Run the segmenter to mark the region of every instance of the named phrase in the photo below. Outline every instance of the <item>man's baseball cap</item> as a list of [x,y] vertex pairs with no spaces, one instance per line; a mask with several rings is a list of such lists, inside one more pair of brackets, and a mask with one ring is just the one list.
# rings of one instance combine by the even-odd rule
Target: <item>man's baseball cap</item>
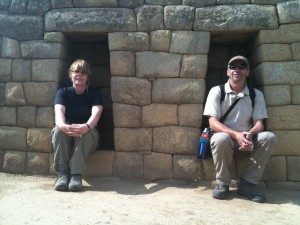
[[228,63],[228,65],[234,61],[237,60],[241,60],[245,62],[247,66],[248,67],[249,67],[249,63],[247,58],[244,57],[239,55],[240,56],[236,56],[230,59]]

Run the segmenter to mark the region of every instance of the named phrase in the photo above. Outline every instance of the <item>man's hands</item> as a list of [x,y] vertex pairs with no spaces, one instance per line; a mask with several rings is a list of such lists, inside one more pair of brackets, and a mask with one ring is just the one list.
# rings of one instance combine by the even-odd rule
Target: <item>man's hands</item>
[[240,151],[253,151],[253,149],[252,134],[249,132],[237,132],[237,136],[236,134],[235,138],[238,143],[240,147],[239,148]]
[[60,129],[66,134],[73,137],[82,137],[80,136],[88,132],[89,130],[88,126],[85,124],[74,124],[68,125],[70,124],[65,124],[61,126],[60,125]]

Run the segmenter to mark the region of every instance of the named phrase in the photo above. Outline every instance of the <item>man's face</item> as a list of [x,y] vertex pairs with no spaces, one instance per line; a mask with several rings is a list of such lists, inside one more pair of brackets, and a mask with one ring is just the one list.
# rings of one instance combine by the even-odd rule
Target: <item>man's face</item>
[[244,61],[240,60],[236,60],[232,62],[231,62],[227,69],[227,75],[232,82],[235,83],[244,83],[246,79],[249,75],[250,70],[249,69]]

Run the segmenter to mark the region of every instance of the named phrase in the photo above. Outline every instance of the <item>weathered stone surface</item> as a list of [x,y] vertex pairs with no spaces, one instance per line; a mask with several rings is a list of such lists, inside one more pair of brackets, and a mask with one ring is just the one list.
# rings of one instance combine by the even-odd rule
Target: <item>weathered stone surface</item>
[[102,0],[98,1],[92,0],[73,0],[74,2],[74,6],[77,7],[87,7],[85,8],[92,7],[117,7],[118,3],[117,4],[117,0]]
[[292,50],[293,58],[293,60],[297,60],[300,61],[300,42],[296,43],[293,43],[290,45]]
[[7,85],[0,83],[0,106],[4,106],[5,104],[5,86]]
[[257,31],[263,29],[274,29],[278,27],[276,9],[276,7],[272,6],[262,6],[246,4],[247,5],[230,5],[216,6],[201,8],[197,8],[196,11],[194,26],[194,30],[211,31],[251,31]]
[[4,172],[20,174],[22,174],[25,172],[26,158],[26,152],[14,151],[5,151],[4,156],[2,170]]
[[283,1],[281,0],[251,0],[252,4],[267,4],[265,5],[269,4],[272,5],[276,5],[278,3]]
[[3,126],[15,126],[16,124],[17,116],[16,111],[16,107],[0,107],[0,125]]
[[257,48],[251,57],[252,66],[256,65],[263,62],[279,62],[292,61],[292,52],[289,44],[262,44]]
[[299,155],[300,138],[300,130],[274,130],[276,131],[271,131],[276,135],[277,139],[277,143],[275,146],[274,150],[273,155],[290,155],[295,156]]
[[4,0],[0,1],[0,11],[8,11],[11,3],[11,0]]
[[164,179],[172,178],[173,177],[172,164],[172,157],[170,154],[156,153],[154,152],[149,155],[144,155],[144,178],[147,179],[151,180]]
[[32,81],[58,81],[60,77],[60,72],[62,71],[63,67],[63,63],[61,60],[57,59],[35,59],[37,60],[32,60]]
[[300,78],[299,74],[300,68],[300,61],[292,61],[290,62],[266,62],[262,63],[256,67],[253,71],[253,74],[257,83],[262,86],[265,85],[275,85],[279,84],[280,85],[287,84],[291,85],[300,84]]
[[11,5],[9,11],[10,13],[19,14],[26,14],[26,9],[28,0],[12,0]]
[[136,31],[136,19],[133,10],[128,9],[102,8],[89,9],[83,8],[77,8],[75,9],[56,9],[49,12],[45,14],[45,30],[48,31],[76,32],[95,32]]
[[173,32],[172,32],[170,48],[170,52],[173,53],[187,54],[198,55],[204,55],[208,54],[210,42],[210,33],[208,32],[194,31],[175,31]]
[[118,77],[112,77],[111,80],[111,91],[112,99],[114,103],[120,103],[136,105],[146,105],[151,103],[151,82],[146,79],[142,78],[134,78],[128,77],[130,78]]
[[146,51],[150,49],[150,47],[149,34],[141,32],[116,32],[114,33],[110,33],[108,34],[109,46],[109,50],[112,51]]
[[43,153],[29,152],[27,153],[26,168],[26,174],[36,174],[45,175],[49,173],[49,154],[47,153]]
[[39,107],[37,111],[36,121],[36,125],[39,127],[49,128],[53,128],[55,124],[54,119],[54,112],[53,107]]
[[184,55],[182,61],[182,66],[181,68],[180,77],[191,78],[203,78],[203,80],[206,76],[207,66],[208,62],[207,55]]
[[267,127],[267,130],[287,130],[300,129],[300,105],[287,105],[289,106],[284,106],[268,107],[268,110],[269,118],[266,123]]
[[262,180],[275,181],[287,181],[287,169],[286,160],[285,156],[272,156],[266,165],[262,178]]
[[165,77],[179,77],[182,56],[180,54],[176,54],[160,52],[153,52],[150,51],[146,52],[137,52],[136,55],[136,71],[137,77],[146,77],[150,78]]
[[293,23],[299,23],[300,21],[300,2],[294,1],[290,1],[286,2],[281,2],[277,4],[277,9],[278,13],[279,21],[280,24]]
[[205,81],[202,79],[195,79],[173,78],[165,78],[163,79],[156,79],[153,83],[152,97],[152,101],[156,103],[181,104],[199,103],[203,103],[204,99],[205,91]]
[[195,155],[197,154],[199,134],[200,134],[200,129],[198,128],[185,127],[175,126],[170,126],[166,127],[153,128],[153,152],[159,152],[173,154],[188,154]]
[[164,21],[166,29],[173,30],[192,30],[193,26],[195,12],[195,8],[194,7],[186,6],[167,6],[165,7],[164,8]]
[[216,4],[219,5],[224,5],[231,4],[229,5],[236,4],[247,4],[249,3],[250,5],[251,1],[252,0],[216,0]]
[[114,125],[115,127],[136,128],[141,127],[142,121],[142,110],[140,106],[136,106],[130,105],[113,103],[113,115]]
[[18,107],[17,116],[17,125],[20,127],[35,127],[36,125],[36,107],[34,106],[20,106],[22,107]]
[[0,163],[1,167],[0,165],[0,171],[2,171],[3,159],[4,155],[4,151],[2,150],[0,150]]
[[50,135],[51,129],[43,128],[29,128],[27,134],[27,141],[28,149],[29,151],[38,152],[52,152],[52,145]]
[[300,173],[299,175],[300,167],[300,157],[298,156],[299,157],[292,156],[288,156],[287,159],[287,167],[288,177],[288,181],[300,181]]
[[163,126],[174,125],[178,125],[177,110],[177,105],[167,104],[149,104],[151,105],[143,106],[142,109],[142,121],[143,127],[154,127]]
[[118,0],[119,7],[130,8],[135,8],[144,4],[144,0]]
[[49,0],[28,0],[27,13],[29,14],[42,16],[48,11],[51,9],[51,5]]
[[181,0],[145,0],[146,5],[147,4],[162,5],[179,5],[181,4]]
[[23,59],[14,59],[12,65],[12,81],[18,82],[23,81],[31,81],[31,60]]
[[143,5],[143,6],[136,8],[135,11],[137,19],[137,30],[139,31],[143,31],[148,32],[154,30],[159,30],[164,29],[163,8],[162,6],[155,6]]
[[263,89],[265,99],[267,107],[268,106],[273,106],[286,105],[290,105],[292,101],[291,89],[290,85],[274,85],[270,86],[264,86]]
[[89,155],[84,173],[84,176],[88,176],[92,177],[99,176],[112,176],[113,165],[115,157],[115,152],[113,151],[95,151]]
[[152,149],[152,129],[150,128],[135,128],[137,129],[131,128],[115,128],[114,130],[115,150],[118,151],[151,151]]
[[24,85],[24,89],[26,98],[27,105],[40,106],[48,106],[53,105],[53,101],[54,101],[58,85],[57,83],[53,82],[26,82],[22,85]]
[[173,158],[173,166],[174,178],[179,179],[187,179],[195,181],[202,181],[204,177],[203,170],[202,161],[197,158],[197,156],[183,155],[174,155]]
[[110,54],[110,67],[111,75],[116,76],[135,76],[135,53],[131,51],[111,51]]
[[0,126],[0,149],[5,149],[3,150],[10,149],[24,151],[26,151],[26,137],[27,129],[23,128],[16,127]]
[[22,84],[23,83],[9,82],[6,85],[5,93],[5,97],[6,101],[5,101],[7,106],[21,106],[26,105],[26,101]]
[[68,47],[70,47],[69,40],[66,35],[65,35],[61,32],[45,32],[44,36],[44,40],[45,42],[49,42],[60,43]]
[[292,104],[295,105],[300,105],[300,85],[293,85],[292,88]]
[[182,126],[196,127],[198,128],[201,126],[202,122],[203,108],[203,104],[183,104],[178,106],[178,115],[179,125]]
[[[26,40],[39,39],[43,39],[44,26],[43,19],[42,17],[33,16],[21,15],[12,15],[0,14],[0,35],[1,35],[12,38],[16,40]],[[15,29],[10,29],[13,27]]]
[[51,0],[52,7],[55,8],[67,8],[74,7],[73,2],[72,0]]
[[12,59],[6,59],[0,58],[0,69],[1,67],[0,74],[0,82],[6,83],[7,82],[11,80],[11,76],[12,70],[11,71],[12,63]]
[[152,31],[150,32],[151,50],[153,51],[168,52],[169,50],[170,43],[171,39],[171,31],[169,30],[155,30],[157,31]]
[[21,56],[21,54],[19,42],[13,39],[5,37],[3,37],[2,40],[2,57],[7,58],[20,58]]
[[214,0],[207,0],[203,1],[195,0],[182,0],[182,5],[185,5],[197,7],[197,8],[202,7],[215,5],[216,1]]
[[113,175],[118,177],[131,178],[143,178],[143,155],[136,153],[135,153],[116,152],[115,155],[115,161],[113,167]]

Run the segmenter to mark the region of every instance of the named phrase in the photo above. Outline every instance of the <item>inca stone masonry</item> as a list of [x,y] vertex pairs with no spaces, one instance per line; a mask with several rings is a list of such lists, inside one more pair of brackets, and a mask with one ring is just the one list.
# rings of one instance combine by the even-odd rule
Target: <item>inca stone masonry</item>
[[[201,117],[207,93],[212,86],[226,82],[226,64],[231,56],[239,54],[247,56],[251,63],[251,84],[264,91],[269,117],[265,127],[277,135],[278,143],[262,178],[268,186],[300,188],[300,5],[299,1],[264,0],[62,0],[0,0],[0,171],[9,173],[53,175],[53,151],[49,134],[54,124],[53,100],[58,87],[70,85],[67,74],[68,67],[75,58],[84,58],[92,64],[93,78],[91,85],[101,90],[104,98],[104,113],[102,118],[101,139],[99,150],[89,156],[85,176],[110,176],[154,180],[159,179],[214,180],[215,176],[212,159],[204,160],[196,158],[200,128],[208,122]],[[238,176],[244,160],[237,158],[233,166],[233,175]]]

